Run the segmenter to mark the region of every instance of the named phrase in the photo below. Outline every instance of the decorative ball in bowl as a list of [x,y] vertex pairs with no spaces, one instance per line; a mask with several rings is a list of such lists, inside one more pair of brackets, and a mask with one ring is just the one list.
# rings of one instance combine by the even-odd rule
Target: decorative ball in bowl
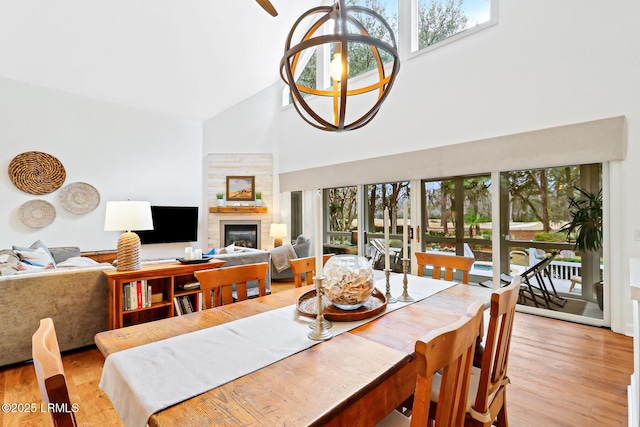
[[372,268],[367,259],[361,256],[353,255],[337,255],[330,258],[325,265],[323,271],[324,279],[324,293],[334,306],[343,310],[354,310],[362,306],[368,299],[371,295],[374,287],[373,272]]

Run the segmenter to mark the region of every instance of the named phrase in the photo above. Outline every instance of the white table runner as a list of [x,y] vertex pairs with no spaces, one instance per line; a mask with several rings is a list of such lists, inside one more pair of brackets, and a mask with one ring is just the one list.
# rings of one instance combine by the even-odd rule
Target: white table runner
[[[276,362],[319,343],[308,338],[309,324],[314,319],[298,315],[295,305],[292,305],[213,327],[121,351],[110,355],[105,361],[100,385],[112,402],[122,422],[128,427],[144,427],[153,413],[212,389]],[[457,283],[410,276],[409,294],[418,301],[451,287]],[[388,304],[385,311],[378,316],[355,322],[334,322],[331,331],[335,336],[350,330],[392,311],[404,307],[409,303],[400,303]],[[392,296],[402,295],[402,275],[393,275],[390,280]],[[376,281],[376,287],[384,293],[385,281]]]

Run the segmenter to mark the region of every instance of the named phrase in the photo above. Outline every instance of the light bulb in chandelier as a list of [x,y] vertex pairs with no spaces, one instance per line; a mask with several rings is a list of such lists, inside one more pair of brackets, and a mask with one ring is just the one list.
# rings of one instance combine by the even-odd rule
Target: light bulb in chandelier
[[[333,58],[329,66],[329,73],[332,78],[336,81],[341,81],[342,77],[343,70],[342,53],[335,53]],[[348,75],[349,69],[348,62],[347,64],[347,70],[346,74]]]

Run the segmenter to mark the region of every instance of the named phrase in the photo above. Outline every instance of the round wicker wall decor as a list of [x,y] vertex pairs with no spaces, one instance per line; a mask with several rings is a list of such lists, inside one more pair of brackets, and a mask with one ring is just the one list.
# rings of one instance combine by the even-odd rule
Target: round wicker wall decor
[[66,173],[63,164],[55,157],[46,153],[35,151],[29,151],[18,155],[11,160],[8,171],[11,180],[19,189],[28,193],[38,195],[50,193],[61,187],[66,177]]
[[86,214],[96,209],[100,202],[100,196],[98,191],[94,187],[87,183],[81,182],[76,182],[67,185],[60,190],[60,197],[61,205],[69,212],[77,214]]
[[25,225],[34,228],[42,228],[52,223],[56,216],[56,211],[54,206],[49,202],[42,200],[33,200],[23,203],[19,210],[19,217],[21,222]]

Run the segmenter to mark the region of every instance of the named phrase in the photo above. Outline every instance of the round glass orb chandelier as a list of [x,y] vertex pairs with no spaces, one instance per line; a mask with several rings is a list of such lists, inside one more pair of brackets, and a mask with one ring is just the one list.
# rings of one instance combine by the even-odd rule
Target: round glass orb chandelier
[[[290,88],[292,101],[299,115],[309,124],[319,129],[329,131],[342,131],[358,129],[371,121],[388,95],[399,69],[400,64],[394,32],[382,16],[370,9],[360,6],[346,6],[345,0],[336,0],[333,6],[320,6],[305,12],[294,24],[286,40],[285,53],[280,63],[281,77]],[[300,79],[303,72],[315,74],[315,79]],[[315,70],[310,69],[311,60],[315,55]],[[350,70],[355,70],[359,75],[349,77]],[[292,45],[295,36],[298,41]]]

